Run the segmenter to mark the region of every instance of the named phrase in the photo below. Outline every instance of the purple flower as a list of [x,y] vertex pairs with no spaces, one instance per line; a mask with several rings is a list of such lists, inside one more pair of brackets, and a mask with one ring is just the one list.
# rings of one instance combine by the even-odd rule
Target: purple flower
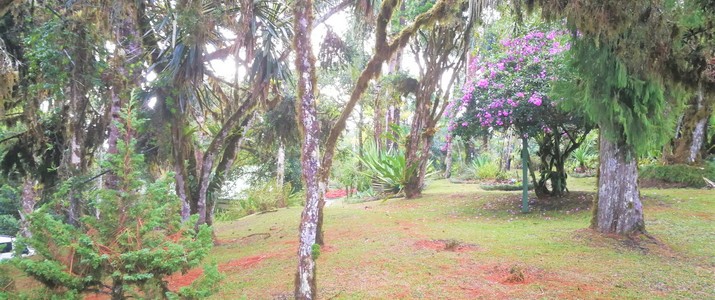
[[528,102],[533,104],[536,106],[541,106],[542,102],[543,101],[541,97],[535,93],[529,98]]
[[477,86],[480,88],[487,88],[489,84],[489,81],[486,79],[482,79],[478,81]]

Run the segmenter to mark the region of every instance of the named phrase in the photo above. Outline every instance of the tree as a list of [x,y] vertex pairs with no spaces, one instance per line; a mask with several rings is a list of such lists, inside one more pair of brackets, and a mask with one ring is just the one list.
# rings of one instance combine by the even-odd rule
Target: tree
[[[238,5],[208,1],[180,1],[174,6],[168,3],[158,11],[158,15],[174,21],[176,25],[173,29],[150,35],[151,41],[147,43],[148,53],[163,53],[152,57],[154,68],[160,71],[159,79],[155,81],[150,95],[157,98],[153,116],[157,126],[153,143],[166,146],[173,163],[177,183],[176,190],[183,203],[182,215],[186,221],[191,214],[199,214],[198,224],[206,223],[211,224],[215,208],[215,196],[223,183],[226,174],[234,163],[245,128],[253,117],[255,108],[274,106],[279,99],[278,84],[288,78],[287,68],[282,58],[289,52],[279,45],[287,46],[290,33],[285,16],[285,5],[279,1],[262,1],[239,1]],[[234,56],[237,69],[249,70],[248,76],[240,77],[237,72],[233,82],[228,82],[210,71],[207,66],[210,61],[227,58],[230,54]],[[235,40],[222,39],[219,28],[235,29]],[[151,24],[162,20],[145,20],[144,27],[147,32],[154,33]],[[160,48],[159,37],[172,42],[165,49]],[[236,16],[225,11],[240,11],[239,22],[234,21]],[[209,52],[208,45],[212,45],[219,50]],[[168,128],[162,124],[169,120]]]
[[146,298],[167,298],[169,291],[163,278],[173,273],[197,266],[207,254],[212,244],[210,229],[205,224],[195,232],[191,223],[181,223],[181,218],[176,212],[180,207],[180,200],[170,192],[171,176],[167,174],[157,181],[147,183],[142,155],[135,153],[136,141],[134,136],[142,122],[136,118],[133,106],[129,103],[121,113],[120,137],[117,141],[117,153],[109,154],[103,164],[118,178],[113,187],[93,189],[87,180],[77,177],[71,179],[63,184],[54,197],[60,204],[70,191],[87,201],[88,209],[82,210],[75,224],[69,224],[53,213],[54,201],[46,204],[30,216],[31,238],[23,240],[45,258],[44,260],[20,259],[14,262],[19,268],[42,283],[56,293],[73,298],[86,291],[107,292],[114,299],[126,299],[128,295],[136,292],[129,287],[140,289]]
[[[381,66],[397,51],[405,46],[421,27],[431,25],[449,15],[449,9],[455,6],[460,0],[439,0],[427,11],[417,16],[412,23],[408,25],[392,38],[388,40],[387,29],[388,22],[392,19],[393,13],[400,1],[396,0],[389,0],[382,3],[376,20],[375,39],[375,51],[356,80],[349,99],[336,122],[330,129],[328,137],[325,143],[324,152],[321,160],[320,179],[324,186],[327,186],[338,139],[344,130],[349,116],[368,87],[371,80],[381,75]],[[317,244],[323,244],[322,231],[322,210],[325,203],[321,195],[319,209],[318,233]]]
[[313,23],[312,0],[295,2],[293,6],[295,36],[293,41],[296,54],[295,64],[298,81],[296,102],[302,138],[301,162],[306,194],[305,206],[301,218],[299,233],[298,266],[295,282],[295,299],[315,299],[316,295],[315,264],[314,249],[316,245],[319,206],[322,192],[325,188],[318,185],[322,184],[319,178],[320,165],[319,142],[320,125],[318,119],[314,93],[316,81],[315,59],[313,55],[310,35]]
[[585,113],[600,129],[600,158],[598,194],[591,226],[603,233],[634,234],[645,232],[642,206],[637,185],[637,170],[636,155],[662,141],[667,130],[666,98],[664,94],[664,64],[671,53],[673,31],[665,21],[668,17],[660,4],[649,1],[589,1],[577,4],[572,2],[556,5],[551,0],[542,3],[542,13],[546,18],[565,14],[571,27],[578,30],[579,34],[574,36],[571,61],[577,77],[576,84],[564,82],[564,91],[573,96],[573,107]]
[[714,68],[715,62],[712,58],[715,47],[715,28],[712,24],[715,19],[715,9],[705,1],[685,1],[679,4],[670,3],[669,11],[674,11],[674,18],[680,24],[682,35],[680,40],[676,40],[673,59],[671,63],[675,70],[677,80],[682,83],[692,96],[688,97],[685,109],[678,122],[673,141],[664,148],[664,157],[666,162],[672,164],[696,164],[703,160],[708,154],[708,121],[712,119],[715,103],[715,89],[712,84],[715,80]]
[[[11,56],[10,69],[16,76],[14,80],[4,75],[6,87],[12,93],[4,95],[1,113],[10,138],[3,139],[2,167],[7,180],[23,187],[21,219],[32,210],[38,200],[51,193],[56,181],[78,175],[86,171],[92,163],[94,154],[101,142],[106,126],[103,116],[105,111],[99,100],[105,95],[101,79],[105,69],[103,62],[107,59],[106,51],[96,46],[104,41],[103,23],[90,23],[95,19],[107,19],[105,12],[85,3],[75,3],[68,5],[25,3],[3,17],[2,36],[5,48]],[[73,222],[83,205],[71,193],[68,198],[68,204],[61,213]],[[29,234],[24,227],[23,234]]]
[[[400,2],[396,0],[382,2],[377,18],[375,52],[359,76],[349,99],[334,126],[330,128],[322,157],[316,163],[314,155],[319,155],[317,140],[317,136],[309,136],[318,131],[317,118],[312,117],[313,94],[309,92],[314,88],[315,78],[312,74],[315,62],[310,52],[307,34],[312,27],[312,6],[298,3],[294,4],[294,47],[296,51],[296,67],[298,71],[299,85],[298,109],[303,128],[310,125],[310,129],[304,128],[302,156],[303,173],[313,174],[313,167],[318,174],[317,181],[313,182],[314,178],[304,178],[306,191],[306,204],[302,216],[299,249],[299,266],[296,278],[296,298],[312,299],[316,297],[315,282],[315,262],[310,253],[315,244],[322,245],[322,209],[324,205],[324,193],[327,185],[338,140],[345,128],[348,118],[372,79],[379,76],[382,64],[398,49],[404,47],[419,28],[437,21],[447,14],[449,1],[440,0],[428,11],[416,17],[415,21],[404,29],[392,39],[388,40],[386,28],[394,10]],[[301,46],[306,48],[299,50]]]
[[[415,96],[415,110],[410,127],[410,133],[407,138],[405,155],[407,162],[407,169],[411,174],[405,187],[405,195],[408,199],[420,196],[424,183],[427,166],[437,124],[447,107],[452,90],[453,85],[460,74],[459,70],[465,65],[467,55],[464,51],[469,40],[465,36],[469,34],[468,23],[463,16],[465,7],[456,4],[447,14],[452,18],[443,20],[431,28],[421,31],[420,37],[411,45],[421,73],[414,92]],[[447,87],[443,89],[441,85],[443,76],[448,70],[452,71]]]
[[[492,130],[506,131],[513,129],[522,140],[522,144],[526,146],[528,138],[535,138],[539,146],[538,154],[541,160],[541,175],[537,181],[532,168],[532,178],[538,196],[561,196],[566,190],[566,175],[565,164],[570,153],[581,145],[590,128],[576,112],[565,112],[562,107],[568,96],[560,97],[550,97],[552,82],[558,78],[570,75],[560,70],[564,59],[563,52],[569,49],[568,34],[564,31],[556,29],[541,30],[524,24],[523,33],[498,39],[499,26],[486,33],[483,46],[470,64],[461,102],[453,105],[459,106],[462,113],[459,117],[453,120],[450,127],[457,136],[467,139],[477,136],[491,134]],[[524,163],[530,159],[525,152],[522,156]],[[547,182],[552,186],[548,188]]]

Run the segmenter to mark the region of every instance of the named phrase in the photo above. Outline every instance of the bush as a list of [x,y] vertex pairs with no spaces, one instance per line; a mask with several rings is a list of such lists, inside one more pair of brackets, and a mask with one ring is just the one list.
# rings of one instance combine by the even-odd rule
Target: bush
[[660,180],[665,182],[682,184],[688,187],[698,188],[702,188],[707,186],[706,182],[702,179],[705,177],[711,180],[715,180],[715,167],[711,162],[709,165],[703,166],[675,165],[667,165],[663,166],[657,165],[651,165],[642,167],[640,173],[640,179],[649,179]]
[[[207,225],[195,226],[199,217],[195,215],[183,223],[179,212],[182,204],[173,191],[173,176],[168,174],[153,182],[145,181],[147,171],[143,156],[135,152],[137,142],[132,135],[130,125],[141,126],[129,106],[121,112],[129,120],[122,127],[122,138],[117,142],[118,154],[108,154],[101,164],[117,176],[115,188],[81,185],[83,178],[72,178],[62,183],[49,203],[42,206],[28,217],[32,238],[18,238],[19,250],[29,245],[44,259],[14,258],[10,261],[19,269],[43,284],[52,295],[51,299],[77,299],[82,292],[104,290],[108,285],[112,299],[125,299],[129,297],[154,299],[164,298],[168,289],[165,277],[180,271],[198,266],[213,245],[211,229]],[[58,208],[67,207],[70,197],[76,197],[85,205],[75,225],[70,224]]]
[[484,165],[475,171],[476,178],[481,179],[496,179],[501,176],[500,175],[500,171],[499,166],[495,163],[491,162],[489,163]]
[[285,183],[282,189],[277,188],[275,181],[269,181],[261,185],[251,187],[242,193],[243,197],[237,200],[231,200],[223,211],[219,212],[216,216],[216,221],[231,221],[251,214],[270,211],[274,210],[278,208],[287,207],[300,204],[302,200],[300,193],[292,193],[292,185],[289,183]]

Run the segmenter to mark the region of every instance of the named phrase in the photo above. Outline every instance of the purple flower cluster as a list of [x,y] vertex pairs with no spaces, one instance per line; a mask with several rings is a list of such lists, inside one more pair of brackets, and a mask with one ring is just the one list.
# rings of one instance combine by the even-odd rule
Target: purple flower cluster
[[[521,36],[503,38],[498,44],[470,59],[467,70],[467,77],[462,88],[463,96],[449,104],[447,115],[450,119],[449,130],[453,131],[459,127],[467,128],[473,123],[482,127],[506,129],[511,126],[523,127],[548,128],[542,124],[549,117],[548,113],[557,103],[548,97],[550,82],[556,78],[555,71],[562,57],[562,53],[571,47],[567,41],[568,32],[561,30],[559,31],[533,31]],[[468,106],[476,110],[468,111]]]

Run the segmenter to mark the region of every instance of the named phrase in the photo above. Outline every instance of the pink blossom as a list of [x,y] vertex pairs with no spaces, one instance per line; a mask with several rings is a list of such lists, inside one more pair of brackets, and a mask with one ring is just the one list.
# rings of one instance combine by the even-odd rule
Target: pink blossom
[[542,102],[543,101],[541,97],[535,93],[529,98],[528,102],[533,104],[536,106],[541,106]]
[[477,86],[481,88],[487,88],[489,84],[489,81],[486,79],[482,79],[478,81]]

